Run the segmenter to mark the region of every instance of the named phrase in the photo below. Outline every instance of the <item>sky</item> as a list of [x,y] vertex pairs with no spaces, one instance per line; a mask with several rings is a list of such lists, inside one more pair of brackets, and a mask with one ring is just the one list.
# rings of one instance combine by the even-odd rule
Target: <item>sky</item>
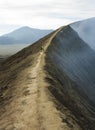
[[73,22],[84,19],[88,18],[93,17],[95,16],[95,0],[0,0],[0,35],[7,33],[13,30],[22,26],[29,26],[33,28],[48,29],[55,29]]

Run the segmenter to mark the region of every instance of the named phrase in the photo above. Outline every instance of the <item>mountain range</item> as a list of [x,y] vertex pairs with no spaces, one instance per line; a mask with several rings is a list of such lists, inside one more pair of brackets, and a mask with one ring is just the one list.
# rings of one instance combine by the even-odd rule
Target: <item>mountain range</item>
[[93,23],[95,23],[95,18],[91,18],[86,20],[77,22],[60,28],[54,31],[50,34],[44,37],[35,43],[25,48],[7,59],[0,64],[0,130],[95,130],[95,49],[92,43],[93,43],[95,39],[94,34],[95,27]]
[[0,37],[0,44],[2,45],[6,45],[10,44],[8,45],[13,44],[31,44],[35,42],[46,35],[52,32],[54,30],[46,30],[36,29],[25,26],[26,27],[22,27],[18,29],[13,31],[13,32],[6,34],[5,34],[1,36]]

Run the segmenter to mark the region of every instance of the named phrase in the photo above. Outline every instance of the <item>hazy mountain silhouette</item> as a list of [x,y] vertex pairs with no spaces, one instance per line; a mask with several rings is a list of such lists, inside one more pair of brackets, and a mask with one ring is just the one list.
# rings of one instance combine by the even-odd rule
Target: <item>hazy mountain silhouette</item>
[[27,27],[22,27],[10,33],[6,34],[2,36],[0,36],[0,44],[6,45],[7,44],[31,44],[43,37],[48,34],[52,32],[54,30],[43,30],[31,28],[26,26]]

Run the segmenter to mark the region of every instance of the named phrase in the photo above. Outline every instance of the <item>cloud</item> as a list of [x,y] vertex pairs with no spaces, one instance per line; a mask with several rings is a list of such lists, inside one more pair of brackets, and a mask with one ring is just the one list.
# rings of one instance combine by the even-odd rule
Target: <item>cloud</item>
[[93,0],[33,0],[35,1],[27,0],[15,0],[17,1],[11,0],[0,0],[0,24],[5,24],[22,25],[27,25],[32,27],[41,28],[56,28],[65,24],[87,18],[92,17],[94,17],[95,13],[95,1]]

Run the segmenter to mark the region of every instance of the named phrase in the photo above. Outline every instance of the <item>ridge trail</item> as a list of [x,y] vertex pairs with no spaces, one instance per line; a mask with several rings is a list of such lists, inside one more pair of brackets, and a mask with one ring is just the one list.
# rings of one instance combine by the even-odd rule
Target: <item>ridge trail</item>
[[[59,115],[59,113],[55,107],[53,102],[49,100],[49,95],[47,87],[48,85],[45,80],[44,66],[45,64],[45,50],[44,51],[40,52],[39,56],[38,57],[36,65],[32,68],[31,67],[31,71],[30,76],[32,80],[31,84],[29,84],[28,89],[32,97],[31,97],[33,101],[31,104],[32,106],[31,105],[33,113],[33,115],[31,112],[33,119],[32,117],[31,124],[32,124],[30,129],[33,130],[63,130],[62,125],[62,120]],[[49,46],[45,46],[45,49],[48,47]],[[48,42],[50,42],[49,40]]]
[[[50,84],[45,80],[47,76],[46,72],[44,68],[46,64],[45,58],[46,54],[47,47],[48,47],[52,39],[60,29],[50,37],[44,47],[44,51],[38,52],[37,54],[33,55],[32,56],[32,57],[36,57],[34,60],[33,65],[31,60],[31,62],[27,68],[20,73],[19,73],[17,78],[15,82],[14,88],[13,99],[11,103],[4,107],[5,111],[0,118],[0,130],[80,130],[79,126],[77,124],[73,124],[77,127],[73,128],[69,127],[65,120],[63,122],[61,115],[62,117],[60,110],[57,110],[56,106],[53,100],[54,99],[50,92],[49,93],[48,87]],[[65,112],[64,115],[65,117]]]

